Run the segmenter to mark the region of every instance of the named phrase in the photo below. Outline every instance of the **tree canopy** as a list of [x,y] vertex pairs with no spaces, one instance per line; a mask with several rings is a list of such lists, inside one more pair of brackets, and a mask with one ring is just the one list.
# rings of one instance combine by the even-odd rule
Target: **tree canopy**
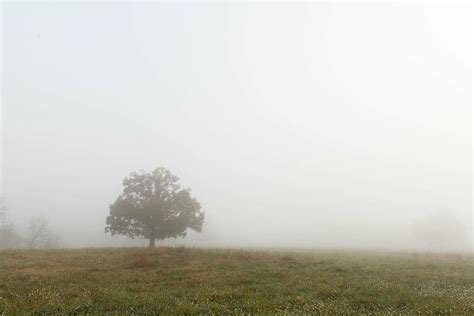
[[190,228],[197,232],[201,232],[204,216],[200,204],[196,199],[192,197],[190,189],[182,189],[178,183],[179,178],[166,169],[161,167],[149,173],[143,171],[131,173],[129,177],[123,179],[123,192],[110,207],[110,214],[107,218],[105,231],[113,235],[118,234],[132,237],[141,237],[150,240],[150,247],[155,247],[155,240],[162,240],[168,238],[186,237],[186,230]]

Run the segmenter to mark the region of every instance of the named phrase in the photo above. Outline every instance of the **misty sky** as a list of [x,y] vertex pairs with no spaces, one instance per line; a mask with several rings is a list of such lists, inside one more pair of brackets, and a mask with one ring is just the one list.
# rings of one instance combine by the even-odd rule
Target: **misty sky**
[[[121,180],[132,171],[162,166],[171,170],[201,203],[206,216],[202,235],[192,234],[178,243],[209,246],[237,246],[413,248],[455,249],[472,246],[472,10],[470,5],[386,4],[122,4],[2,4],[2,189],[11,220],[23,231],[32,214],[45,214],[66,247],[125,245],[128,239],[108,237],[103,231],[109,206],[121,192]],[[434,244],[426,236],[434,233],[442,237]]]

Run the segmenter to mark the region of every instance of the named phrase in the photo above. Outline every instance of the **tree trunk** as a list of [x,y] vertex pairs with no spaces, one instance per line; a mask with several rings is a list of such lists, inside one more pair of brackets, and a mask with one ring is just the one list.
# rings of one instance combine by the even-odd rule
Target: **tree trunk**
[[155,238],[150,238],[149,243],[149,248],[155,248]]

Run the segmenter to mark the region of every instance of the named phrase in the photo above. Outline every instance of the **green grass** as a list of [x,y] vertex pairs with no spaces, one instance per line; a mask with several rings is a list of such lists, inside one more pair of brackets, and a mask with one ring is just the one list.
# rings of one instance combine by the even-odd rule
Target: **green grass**
[[474,314],[474,261],[472,256],[454,255],[436,255],[323,251],[314,252],[267,251],[173,248],[160,248],[150,251],[146,249],[130,248],[124,249],[41,250],[10,250],[0,252],[0,313],[15,314],[27,312],[42,313],[144,313],[159,312],[167,314],[184,314],[209,313],[222,314],[263,313],[271,314],[291,312],[302,313],[424,313]]

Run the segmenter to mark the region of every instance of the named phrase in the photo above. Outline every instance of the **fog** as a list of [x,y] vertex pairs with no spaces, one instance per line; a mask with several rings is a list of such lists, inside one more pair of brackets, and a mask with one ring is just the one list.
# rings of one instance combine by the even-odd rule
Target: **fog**
[[209,247],[267,247],[461,251],[472,251],[472,10],[470,4],[259,4],[174,4],[168,3],[116,4],[112,3],[26,4],[2,3],[2,193],[10,219],[20,232],[25,230],[31,216],[45,215],[64,247],[146,246],[146,241],[106,235],[104,229],[109,207],[122,191],[122,179],[133,171],[164,166],[179,177],[182,185],[191,188],[206,214],[202,234],[192,232],[185,238],[159,243]]

